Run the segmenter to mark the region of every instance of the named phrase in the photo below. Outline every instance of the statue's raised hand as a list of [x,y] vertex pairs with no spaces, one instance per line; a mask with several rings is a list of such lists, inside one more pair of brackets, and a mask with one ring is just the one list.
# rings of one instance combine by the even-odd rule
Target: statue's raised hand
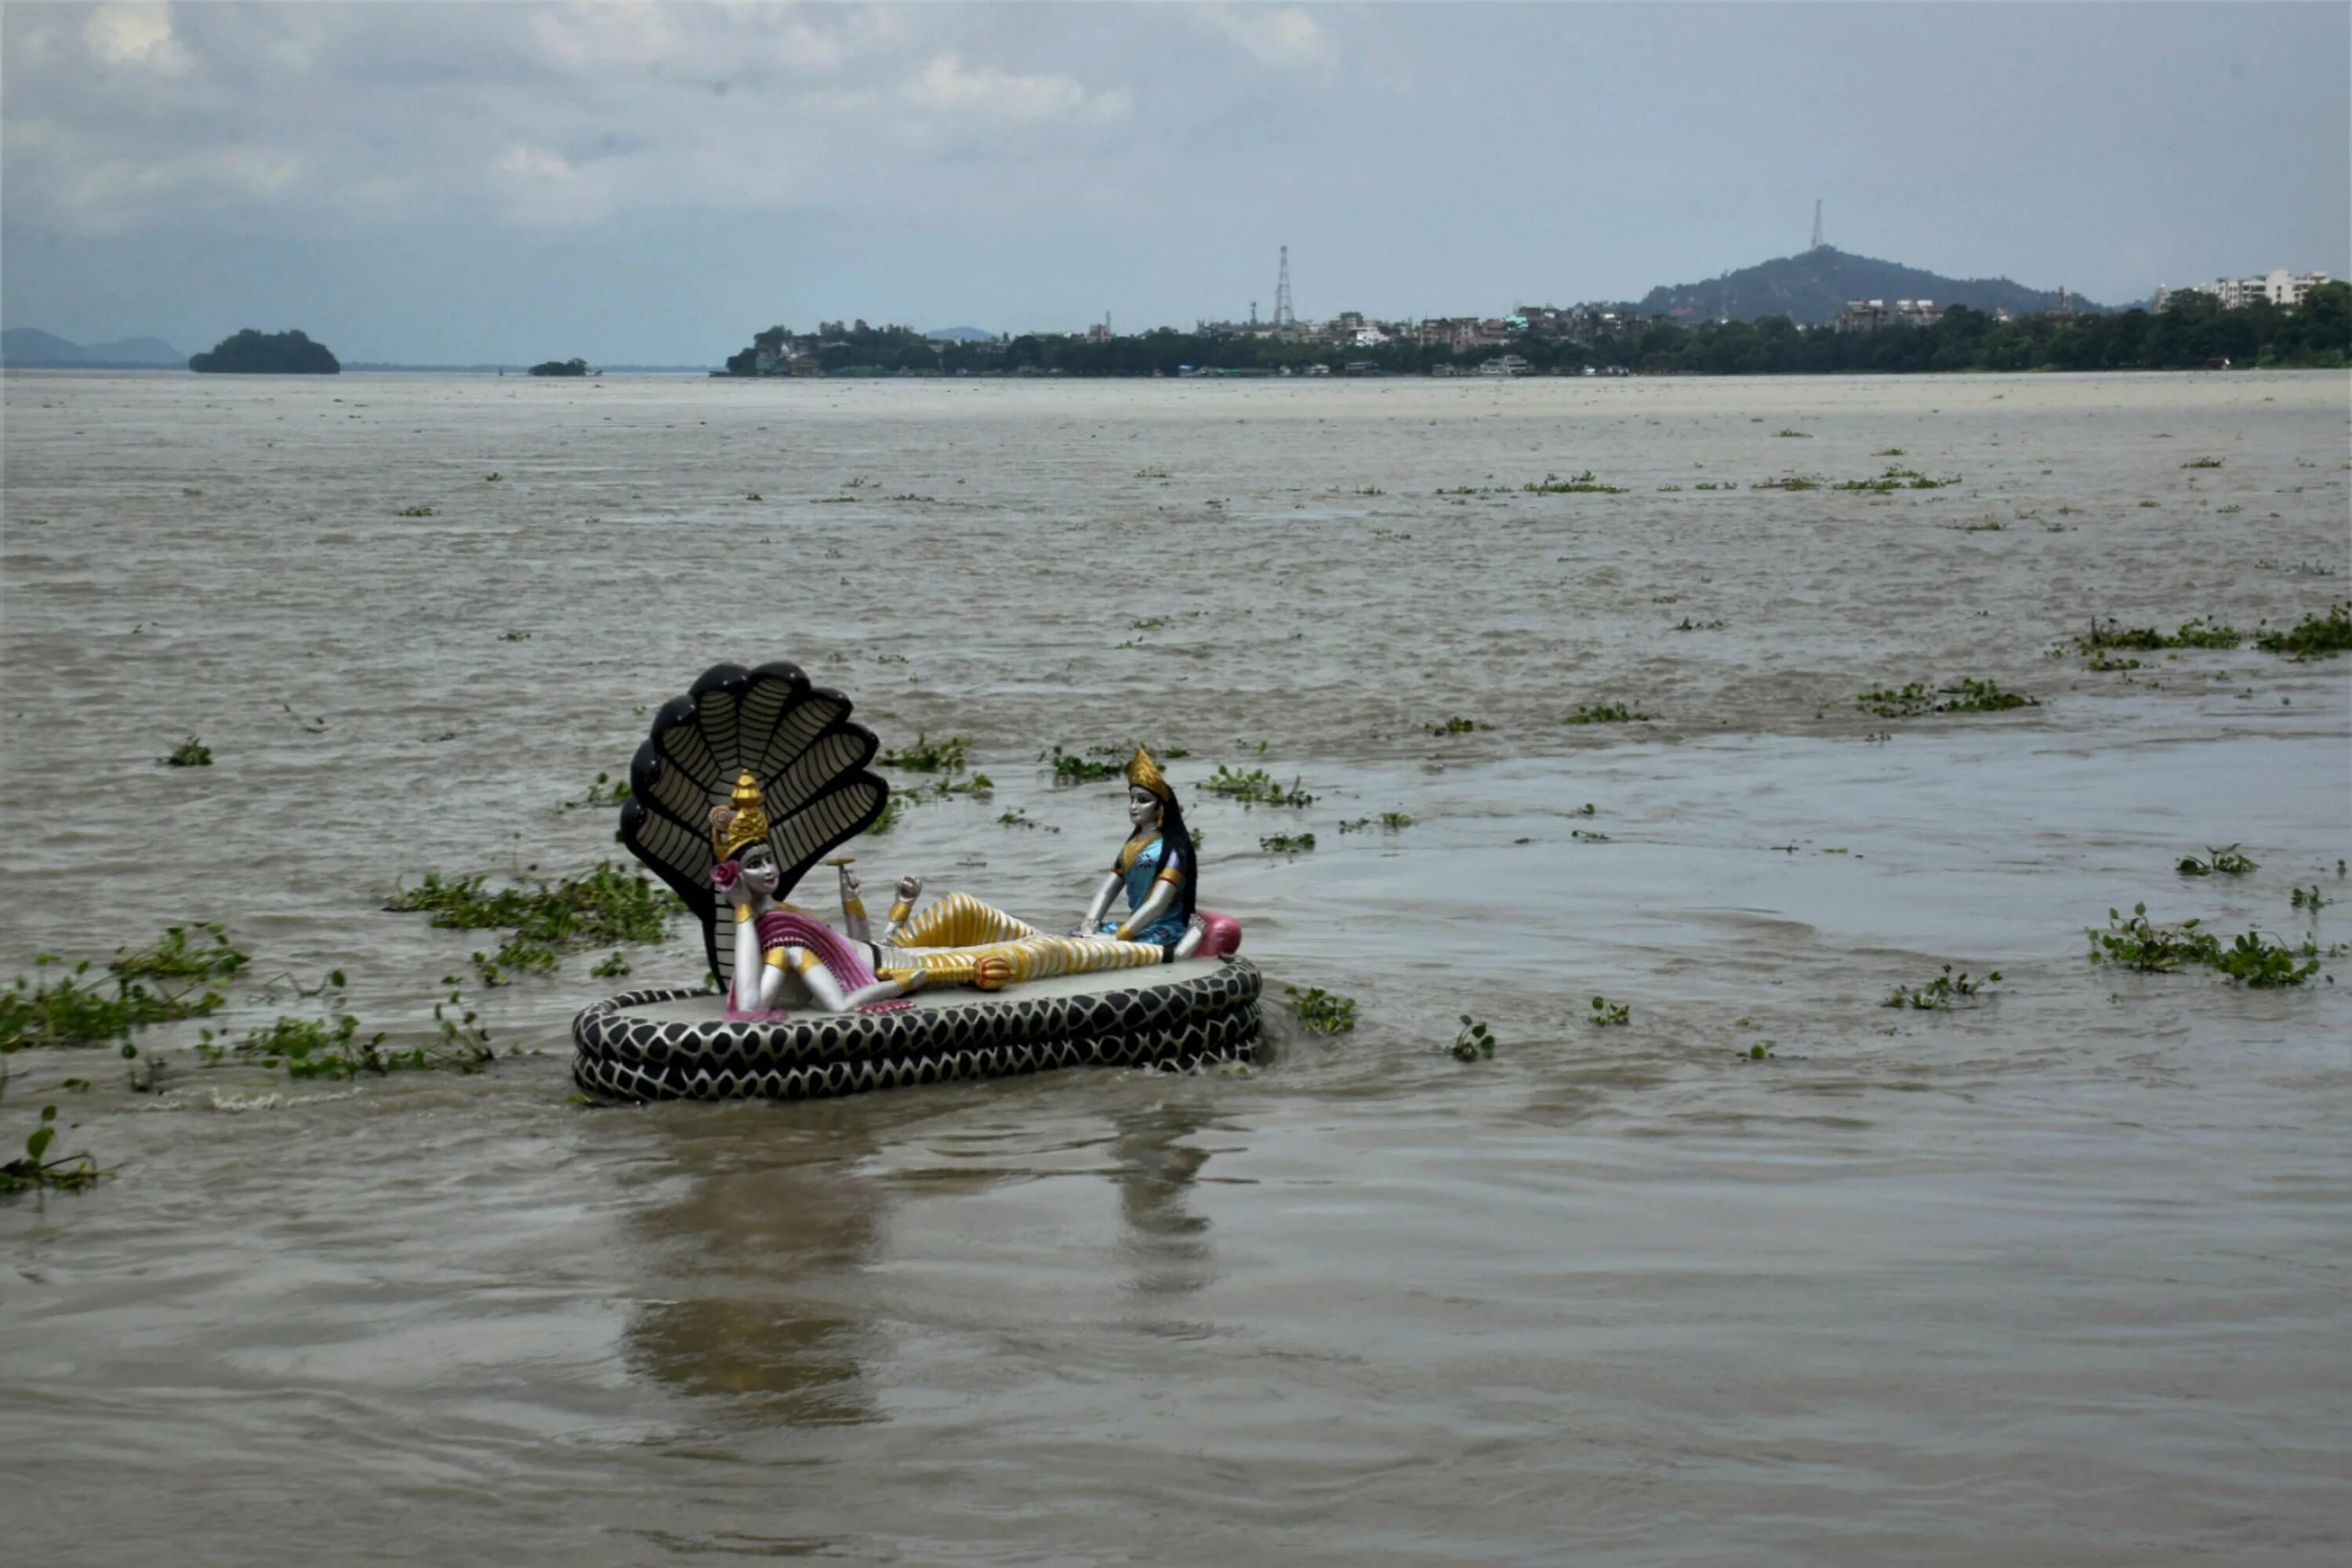
[[922,879],[919,877],[908,876],[899,880],[897,889],[898,900],[911,904],[920,894],[923,885]]
[[845,865],[839,868],[839,874],[841,899],[845,905],[859,900],[862,884],[851,867]]

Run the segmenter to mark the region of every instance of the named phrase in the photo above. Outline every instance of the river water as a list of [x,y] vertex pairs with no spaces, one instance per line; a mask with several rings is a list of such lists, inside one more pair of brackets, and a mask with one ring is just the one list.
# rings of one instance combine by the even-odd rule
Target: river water
[[[6,374],[0,975],[149,940],[167,921],[222,920],[264,976],[344,969],[367,1026],[422,1038],[442,974],[459,974],[507,1057],[490,1073],[319,1085],[196,1061],[180,1027],[143,1037],[163,1081],[135,1093],[111,1052],[20,1054],[0,1120],[9,1151],[50,1101],[116,1175],[89,1193],[0,1201],[0,1412],[10,1434],[0,1542],[18,1563],[634,1563],[793,1555],[899,1563],[2336,1563],[2346,1552],[2352,1447],[2352,981],[2269,992],[2091,966],[2082,931],[2116,905],[2329,943],[2352,937],[2352,663],[2200,650],[2102,673],[2052,647],[2093,618],[2286,624],[2337,602],[2347,584],[2347,386],[2342,374],[1479,384],[591,383],[358,374],[320,380]],[[380,906],[422,872],[575,871],[613,852],[610,810],[561,808],[627,760],[652,710],[712,662],[777,658],[848,692],[886,743],[963,733],[994,797],[926,803],[857,848],[870,887],[909,870],[1046,921],[1071,920],[1124,829],[1116,785],[1053,789],[1040,752],[1152,742],[1203,836],[1203,903],[1238,914],[1266,981],[1355,997],[1353,1034],[1307,1035],[1280,1008],[1250,1077],[1075,1073],[812,1104],[583,1108],[566,1078],[570,1014],[615,984],[564,970],[484,992],[465,967],[479,940]],[[2035,695],[2036,708],[1890,721],[1858,710],[1860,691],[1967,677]],[[1298,778],[1312,806],[1246,810],[1197,790],[1220,763]],[[2004,981],[1948,1015],[1879,1005],[1948,964]],[[1960,483],[1888,494],[1752,488],[1791,472],[1852,480],[1894,464]],[[2258,871],[2182,879],[2179,856],[2238,841]],[[236,1030],[303,1005],[243,989],[220,1023]],[[630,984],[698,973],[685,928]],[[1491,1061],[1444,1054],[1465,1012],[1500,1037]],[[1520,485],[1588,471],[1623,493],[1528,494]],[[1571,709],[1618,702],[1649,721],[1564,726]],[[215,766],[154,765],[194,732]]]

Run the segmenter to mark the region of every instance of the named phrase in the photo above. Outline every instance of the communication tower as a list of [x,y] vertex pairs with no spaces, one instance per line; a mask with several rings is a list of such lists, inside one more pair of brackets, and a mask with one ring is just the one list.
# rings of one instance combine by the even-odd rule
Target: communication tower
[[1817,198],[1813,220],[1811,248],[1817,250],[1824,247],[1825,243],[1823,235],[1822,219],[1822,205],[1821,199]]
[[1287,259],[1287,248],[1286,244],[1280,247],[1280,260],[1272,325],[1276,331],[1295,328],[1296,321],[1292,304],[1292,295]]

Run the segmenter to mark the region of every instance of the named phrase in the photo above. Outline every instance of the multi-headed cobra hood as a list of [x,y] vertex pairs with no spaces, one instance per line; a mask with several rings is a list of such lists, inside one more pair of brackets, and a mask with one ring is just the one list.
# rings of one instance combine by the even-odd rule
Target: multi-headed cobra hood
[[710,968],[724,983],[732,966],[731,944],[719,941],[710,872],[717,859],[711,808],[731,805],[743,774],[750,774],[781,875],[776,895],[780,900],[831,849],[870,826],[885,807],[888,786],[866,766],[878,747],[875,735],[849,719],[852,702],[838,691],[814,686],[796,665],[778,660],[750,669],[732,664],[716,665],[661,708],[630,766],[630,796],[621,808],[621,842],[675,890],[702,922]]

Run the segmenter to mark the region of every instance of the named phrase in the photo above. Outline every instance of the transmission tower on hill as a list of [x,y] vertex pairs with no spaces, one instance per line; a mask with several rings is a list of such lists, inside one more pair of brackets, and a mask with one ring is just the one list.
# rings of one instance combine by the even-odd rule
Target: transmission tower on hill
[[1817,250],[1825,247],[1822,223],[1822,205],[1821,200],[1817,197],[1813,220],[1811,248]]
[[1296,325],[1287,258],[1287,248],[1286,245],[1280,247],[1280,261],[1272,326],[1278,331],[1293,329]]

